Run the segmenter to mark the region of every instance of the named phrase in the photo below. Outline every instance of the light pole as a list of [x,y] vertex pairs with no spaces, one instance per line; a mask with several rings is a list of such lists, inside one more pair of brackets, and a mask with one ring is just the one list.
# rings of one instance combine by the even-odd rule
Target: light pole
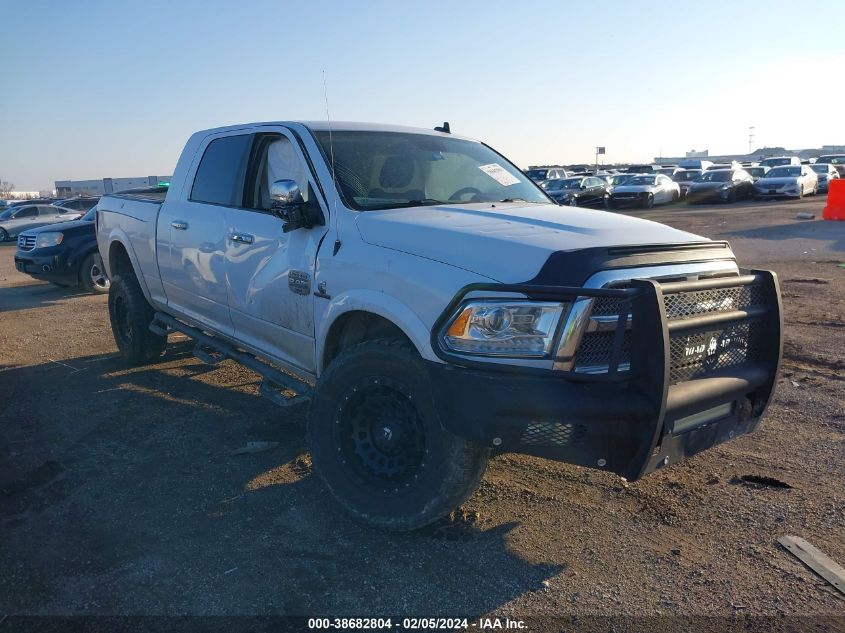
[[601,155],[605,155],[606,151],[605,153],[606,148],[603,146],[597,146],[596,148],[595,161],[595,174],[597,177],[598,171],[598,156]]

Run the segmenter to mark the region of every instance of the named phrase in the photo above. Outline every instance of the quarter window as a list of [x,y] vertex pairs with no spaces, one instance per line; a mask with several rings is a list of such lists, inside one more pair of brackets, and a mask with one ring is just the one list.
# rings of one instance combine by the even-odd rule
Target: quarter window
[[190,199],[194,201],[229,206],[240,206],[239,196],[250,139],[249,135],[236,135],[217,139],[209,143],[202,158],[193,183]]

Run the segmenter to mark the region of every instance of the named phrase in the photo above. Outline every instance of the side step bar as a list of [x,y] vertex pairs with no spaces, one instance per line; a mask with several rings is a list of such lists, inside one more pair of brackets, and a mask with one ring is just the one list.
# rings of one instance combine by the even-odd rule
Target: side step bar
[[164,336],[174,331],[180,332],[197,342],[192,353],[202,362],[212,365],[218,365],[222,360],[230,359],[254,371],[263,377],[259,390],[259,394],[280,406],[292,406],[308,401],[313,393],[313,387],[305,381],[284,372],[259,359],[250,353],[239,350],[228,343],[205,334],[198,329],[185,324],[164,313],[157,312],[149,329],[157,335]]

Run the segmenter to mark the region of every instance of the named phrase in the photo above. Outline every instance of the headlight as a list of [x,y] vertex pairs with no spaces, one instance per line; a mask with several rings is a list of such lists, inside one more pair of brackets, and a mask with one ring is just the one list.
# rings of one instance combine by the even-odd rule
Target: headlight
[[543,357],[550,354],[557,327],[569,304],[540,302],[486,300],[466,303],[450,322],[442,339],[446,347],[459,353],[488,356],[531,357]]
[[46,232],[38,234],[35,248],[44,248],[59,245],[63,240],[63,233],[59,232]]

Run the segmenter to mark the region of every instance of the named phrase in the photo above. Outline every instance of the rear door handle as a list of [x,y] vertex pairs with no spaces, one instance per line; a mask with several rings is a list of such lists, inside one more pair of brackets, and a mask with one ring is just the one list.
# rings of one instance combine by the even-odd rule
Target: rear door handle
[[181,230],[185,230],[188,228],[188,224],[186,222],[179,221],[175,221],[171,222],[171,224],[172,229]]
[[234,233],[230,235],[230,241],[238,243],[247,244],[251,244],[254,242],[254,238],[252,235],[240,233]]

